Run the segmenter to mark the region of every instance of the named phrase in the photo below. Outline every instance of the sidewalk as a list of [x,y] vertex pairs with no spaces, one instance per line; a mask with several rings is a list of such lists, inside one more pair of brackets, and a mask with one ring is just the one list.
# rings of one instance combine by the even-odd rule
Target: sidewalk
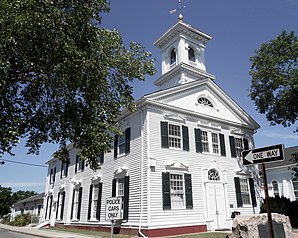
[[0,222],[0,229],[2,229],[20,233],[35,236],[37,237],[48,238],[92,238],[90,237],[97,238],[101,238],[101,236],[92,236],[79,234],[75,233],[71,233],[58,231],[54,231],[49,229],[43,228],[40,229],[32,227],[18,227],[2,224]]

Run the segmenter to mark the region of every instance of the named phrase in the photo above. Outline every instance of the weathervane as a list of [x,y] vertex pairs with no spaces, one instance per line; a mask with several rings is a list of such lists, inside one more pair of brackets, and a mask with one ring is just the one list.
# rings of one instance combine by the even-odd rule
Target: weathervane
[[182,9],[186,7],[186,6],[182,4],[182,0],[178,0],[178,9],[176,8],[172,10],[170,10],[170,14],[176,13],[179,9],[180,11],[179,18],[179,20],[181,16],[182,18],[181,10],[182,12]]

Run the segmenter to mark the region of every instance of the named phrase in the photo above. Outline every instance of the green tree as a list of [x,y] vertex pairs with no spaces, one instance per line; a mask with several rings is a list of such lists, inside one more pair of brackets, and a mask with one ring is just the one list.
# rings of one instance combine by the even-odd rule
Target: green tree
[[28,198],[32,196],[37,195],[38,194],[34,191],[28,191],[30,190],[25,191],[19,190],[19,191],[12,193],[11,200],[12,200],[12,204],[21,200]]
[[0,153],[12,153],[12,148],[18,144],[19,138],[26,137],[26,145],[29,149],[28,152],[38,154],[40,147],[43,143],[58,143],[61,147],[56,153],[57,158],[68,160],[68,153],[65,147],[67,143],[72,143],[79,149],[81,158],[86,160],[94,170],[98,167],[97,157],[103,152],[109,151],[113,133],[120,133],[115,123],[123,108],[131,110],[135,109],[131,83],[134,79],[143,80],[147,74],[151,75],[155,73],[154,62],[150,54],[139,44],[132,42],[128,48],[124,46],[121,36],[117,30],[99,28],[103,14],[109,11],[109,0],[45,0],[41,1],[29,0],[1,0],[0,5],[0,133]]
[[2,187],[0,184],[0,216],[1,218],[4,214],[5,215],[10,212],[10,207],[12,203],[11,193],[12,194],[11,188]]
[[[287,33],[286,31],[282,31],[282,33],[268,43],[263,43],[261,46],[250,59],[251,63],[252,63],[250,73],[252,77],[250,92],[250,98],[254,101],[258,111],[263,114],[266,114],[266,118],[270,123],[272,125],[280,124],[286,127],[294,125],[298,117],[298,105],[297,101],[298,95],[298,43],[297,36],[295,36],[294,32]],[[296,132],[298,132],[298,128],[296,128]]]

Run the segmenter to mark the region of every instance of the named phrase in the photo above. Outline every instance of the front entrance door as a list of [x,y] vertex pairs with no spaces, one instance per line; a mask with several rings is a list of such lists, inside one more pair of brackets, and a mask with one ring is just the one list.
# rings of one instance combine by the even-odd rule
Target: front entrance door
[[226,205],[224,193],[223,184],[219,183],[207,183],[207,188],[206,186],[207,194],[207,204],[208,220],[210,221],[211,229],[212,230],[221,229],[225,229],[226,227],[225,219],[226,213]]

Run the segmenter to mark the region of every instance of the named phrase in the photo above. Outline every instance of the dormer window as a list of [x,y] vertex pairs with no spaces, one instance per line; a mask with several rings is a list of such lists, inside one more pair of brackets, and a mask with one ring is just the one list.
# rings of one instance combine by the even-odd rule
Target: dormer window
[[198,102],[199,104],[211,107],[214,107],[212,103],[211,103],[209,99],[208,101],[208,99],[204,97],[200,97],[198,100]]
[[175,63],[176,63],[176,49],[174,49],[176,48],[172,49],[170,56],[170,63],[171,65]]
[[195,62],[195,53],[193,49],[194,48],[189,47],[188,52],[188,57],[189,61]]

